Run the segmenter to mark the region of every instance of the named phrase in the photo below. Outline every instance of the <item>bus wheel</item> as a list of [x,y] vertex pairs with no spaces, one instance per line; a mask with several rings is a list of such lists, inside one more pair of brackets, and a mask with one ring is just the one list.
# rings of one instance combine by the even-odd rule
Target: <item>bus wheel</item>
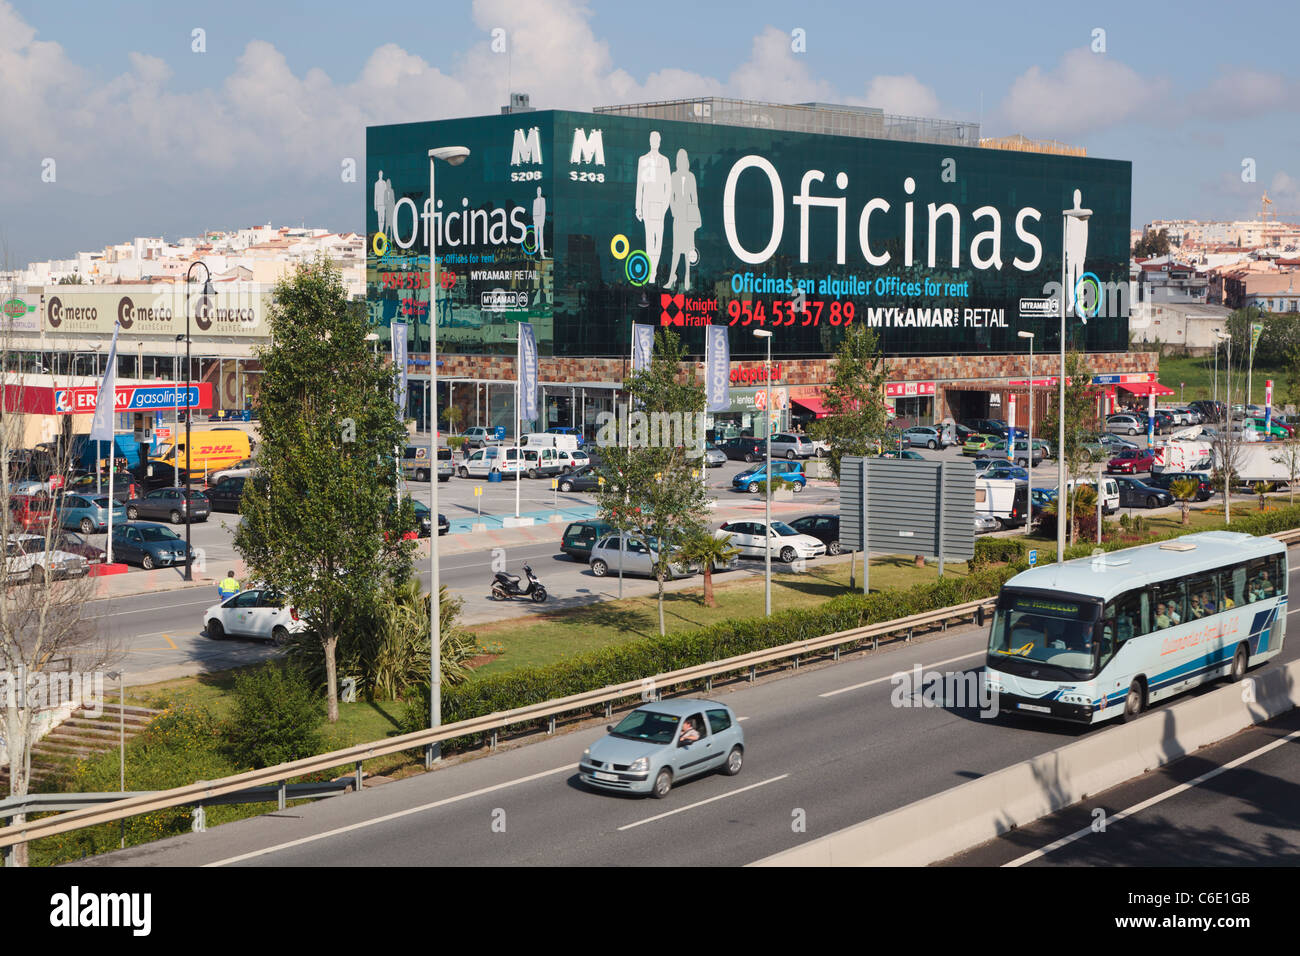
[[1124,721],[1130,721],[1138,717],[1145,711],[1147,702],[1145,684],[1139,679],[1135,679],[1130,686],[1125,702],[1123,716]]
[[1248,662],[1248,655],[1247,646],[1243,643],[1237,647],[1229,674],[1231,682],[1237,682],[1242,680],[1246,674]]

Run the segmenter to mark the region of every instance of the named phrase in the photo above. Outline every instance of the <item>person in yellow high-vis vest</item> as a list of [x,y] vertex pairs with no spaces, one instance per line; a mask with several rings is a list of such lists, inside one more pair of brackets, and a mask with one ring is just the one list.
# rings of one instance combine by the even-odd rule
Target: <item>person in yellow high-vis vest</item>
[[238,594],[241,589],[240,585],[232,570],[228,572],[227,576],[218,583],[218,589],[221,600],[224,601]]

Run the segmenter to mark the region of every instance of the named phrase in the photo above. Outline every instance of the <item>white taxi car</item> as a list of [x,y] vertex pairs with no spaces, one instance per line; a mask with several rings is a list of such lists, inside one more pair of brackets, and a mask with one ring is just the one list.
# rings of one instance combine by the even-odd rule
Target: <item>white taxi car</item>
[[249,589],[208,608],[203,617],[207,636],[214,640],[221,640],[228,636],[249,637],[271,642],[278,645],[285,643],[289,636],[309,629],[307,623],[295,607],[287,606],[279,595],[268,589]]

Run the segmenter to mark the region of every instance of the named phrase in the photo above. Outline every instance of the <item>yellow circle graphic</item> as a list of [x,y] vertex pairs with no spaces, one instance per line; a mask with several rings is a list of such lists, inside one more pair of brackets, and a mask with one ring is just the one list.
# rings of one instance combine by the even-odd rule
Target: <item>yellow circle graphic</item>
[[627,237],[622,234],[618,234],[611,240],[610,247],[611,254],[617,259],[622,260],[627,256],[630,250],[630,243]]
[[372,249],[375,256],[380,257],[385,256],[388,249],[388,240],[386,234],[382,232],[377,232],[372,241]]

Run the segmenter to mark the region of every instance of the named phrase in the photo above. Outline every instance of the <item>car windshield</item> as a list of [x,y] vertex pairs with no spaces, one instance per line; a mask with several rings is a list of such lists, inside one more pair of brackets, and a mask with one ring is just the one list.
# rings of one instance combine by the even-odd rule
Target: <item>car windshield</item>
[[796,530],[787,524],[782,522],[773,522],[771,525],[772,529],[776,531],[779,536],[792,536],[800,534]]
[[611,732],[611,736],[659,744],[670,744],[674,738],[679,721],[678,717],[646,710],[638,709],[627,715]]
[[989,658],[992,665],[1001,670],[1033,676],[1035,671],[1041,671],[1043,679],[1082,679],[1091,675],[1094,661],[1093,640],[1095,625],[1100,612],[1100,605],[1073,600],[1019,593],[1005,589],[1000,597],[989,640]]
[[150,542],[173,541],[179,541],[180,539],[178,535],[170,529],[162,527],[145,527],[140,529],[144,541]]

